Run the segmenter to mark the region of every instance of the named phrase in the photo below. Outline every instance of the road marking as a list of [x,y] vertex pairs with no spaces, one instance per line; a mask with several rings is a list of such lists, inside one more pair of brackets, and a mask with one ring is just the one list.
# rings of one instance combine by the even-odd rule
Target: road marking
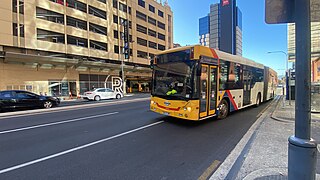
[[14,166],[4,169],[0,170],[0,174],[1,174],[18,169],[34,164],[44,161],[60,156],[76,151],[92,146],[98,144],[114,139],[122,136],[136,132],[162,123],[165,121],[160,121],[155,123],[154,123],[141,127],[125,132],[120,134],[116,135],[103,139],[90,143],[80,146],[64,151],[48,156],[38,159],[31,161],[18,165]]
[[[255,117],[259,118],[271,105],[271,104],[279,99],[279,97],[275,97],[274,100],[271,101],[270,104],[269,104]],[[278,105],[277,103],[276,106]]]
[[38,128],[50,126],[61,124],[73,122],[89,119],[100,117],[112,115],[119,113],[120,112],[113,112],[111,113],[103,114],[91,116],[79,118],[67,120],[56,122],[44,124],[37,125],[31,126],[15,129],[8,130],[2,131],[0,131],[0,134],[5,134],[15,132],[27,130]]
[[197,179],[200,180],[207,180],[209,176],[213,173],[214,169],[215,171],[216,169],[220,163],[220,161],[216,160],[206,169],[206,171]]
[[0,119],[16,118],[17,117],[30,116],[35,115],[52,113],[68,111],[73,110],[79,110],[89,108],[93,108],[107,106],[123,104],[134,102],[136,102],[145,101],[150,99],[150,97],[146,97],[148,98],[139,98],[126,100],[107,102],[96,103],[90,104],[84,104],[72,106],[54,107],[56,108],[46,109],[41,109],[33,110],[21,111],[5,113],[0,113]]

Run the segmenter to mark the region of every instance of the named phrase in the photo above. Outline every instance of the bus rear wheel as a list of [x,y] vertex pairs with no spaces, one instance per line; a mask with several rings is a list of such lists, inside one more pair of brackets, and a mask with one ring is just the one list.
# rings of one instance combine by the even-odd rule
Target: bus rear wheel
[[228,116],[229,112],[229,107],[228,102],[224,99],[223,99],[220,104],[219,107],[219,112],[218,119],[224,119]]

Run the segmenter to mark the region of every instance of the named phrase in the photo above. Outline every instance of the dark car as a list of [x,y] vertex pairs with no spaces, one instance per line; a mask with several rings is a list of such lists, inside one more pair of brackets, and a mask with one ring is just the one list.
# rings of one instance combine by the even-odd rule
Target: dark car
[[0,91],[0,111],[4,110],[5,109],[26,108],[39,107],[46,108],[50,108],[54,106],[58,106],[60,103],[60,99],[56,97],[48,96],[41,96],[27,91],[17,90],[9,90],[5,91]]

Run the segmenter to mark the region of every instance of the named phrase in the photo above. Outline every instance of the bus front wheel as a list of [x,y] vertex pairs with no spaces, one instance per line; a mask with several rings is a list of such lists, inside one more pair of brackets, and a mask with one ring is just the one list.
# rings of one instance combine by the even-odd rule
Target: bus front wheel
[[229,106],[228,102],[224,99],[223,99],[220,104],[219,107],[219,112],[218,119],[224,119],[228,116],[229,110]]

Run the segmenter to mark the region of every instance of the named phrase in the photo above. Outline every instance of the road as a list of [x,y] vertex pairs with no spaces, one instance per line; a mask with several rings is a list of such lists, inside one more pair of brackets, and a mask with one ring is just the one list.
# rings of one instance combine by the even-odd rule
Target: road
[[196,179],[205,174],[211,173],[227,156],[250,127],[256,121],[258,114],[270,103],[265,103],[257,108],[251,108],[231,114],[226,120],[208,120],[200,122],[189,122],[159,115],[149,111],[149,100],[144,100],[137,102],[129,102],[105,105],[97,107],[89,107],[82,109],[72,109],[65,111],[4,118],[0,118],[0,179],[78,179],[185,179]]

